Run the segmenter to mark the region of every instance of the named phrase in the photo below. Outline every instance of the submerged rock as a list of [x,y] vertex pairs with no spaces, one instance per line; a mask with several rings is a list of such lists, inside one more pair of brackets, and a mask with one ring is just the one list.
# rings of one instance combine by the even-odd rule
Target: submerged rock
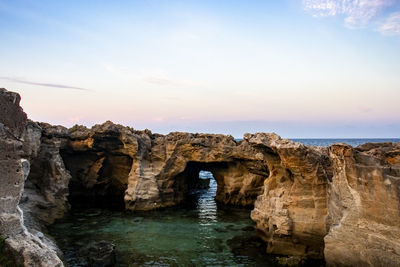
[[276,257],[277,260],[280,265],[287,266],[299,266],[303,265],[305,260],[303,257],[297,256],[292,256],[288,257]]
[[108,267],[115,266],[116,262],[115,245],[110,242],[106,241],[101,241],[97,242],[93,242],[85,246],[78,251],[78,256],[85,259],[88,265],[92,267]]
[[267,263],[265,258],[261,258],[260,255],[264,254],[266,250],[266,244],[263,240],[256,236],[243,236],[239,235],[227,241],[227,244],[231,250],[234,255],[238,255],[251,258],[256,262],[262,263],[262,266],[275,266],[277,265],[271,257]]

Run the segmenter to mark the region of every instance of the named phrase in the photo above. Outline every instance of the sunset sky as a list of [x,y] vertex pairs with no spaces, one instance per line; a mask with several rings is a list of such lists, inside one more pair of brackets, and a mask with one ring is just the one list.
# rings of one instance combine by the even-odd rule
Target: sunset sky
[[154,132],[165,133],[176,131],[223,133],[240,137],[246,132],[276,132],[285,137],[400,137],[400,0],[383,0],[337,1],[333,0],[225,1],[149,1],[40,1],[0,0],[0,87],[19,92],[22,97],[21,104],[32,120],[68,126],[79,124],[90,126],[109,120],[139,129],[149,128]]

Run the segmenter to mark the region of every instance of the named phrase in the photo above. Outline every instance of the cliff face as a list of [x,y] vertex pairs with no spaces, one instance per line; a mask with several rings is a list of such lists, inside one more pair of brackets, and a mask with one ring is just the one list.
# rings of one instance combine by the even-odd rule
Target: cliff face
[[328,149],[333,163],[334,175],[329,187],[328,212],[332,225],[325,239],[325,257],[328,264],[332,266],[400,266],[400,214],[399,210],[400,188],[400,143],[395,144],[387,143],[385,144],[367,144],[354,148],[347,145],[333,145]]
[[[135,131],[130,128],[107,122],[103,124],[94,126],[91,130],[84,127],[75,127],[69,130],[68,140],[61,150],[61,154],[68,169],[72,176],[70,198],[78,201],[88,196],[96,202],[100,202],[106,198],[111,199],[116,203],[123,201],[126,209],[135,210],[148,210],[176,205],[184,200],[190,189],[195,187],[200,169],[212,171],[218,184],[217,200],[223,203],[244,206],[251,206],[263,189],[263,182],[269,174],[268,169],[261,154],[246,142],[239,143],[234,141],[233,137],[207,134],[173,133],[165,136],[153,134],[149,131]],[[44,127],[44,132],[52,130]]]
[[27,148],[24,143],[24,136],[26,132],[27,122],[26,115],[19,106],[20,96],[4,89],[0,89],[0,185],[0,235],[5,237],[5,248],[8,254],[10,254],[17,264],[22,264],[26,266],[62,266],[62,263],[53,249],[37,236],[33,234],[25,227],[23,219],[23,213],[18,205],[24,188],[25,180],[29,174],[30,166],[29,161],[25,159],[34,151]]
[[212,171],[218,185],[216,200],[223,204],[255,207],[250,214],[267,245],[267,253],[295,255],[317,258],[325,257],[328,266],[398,266],[400,262],[400,143],[367,144],[354,148],[339,143],[326,148],[310,147],[283,139],[275,134],[258,133],[245,135],[243,141],[237,142],[230,136],[211,134],[173,133],[166,135],[153,134],[149,131],[136,131],[131,128],[107,122],[89,129],[83,126],[76,126],[70,129],[60,126],[29,122],[19,105],[19,95],[0,89],[0,235],[7,236],[6,245],[19,261],[27,266],[62,266],[55,252],[57,248],[42,232],[45,227],[64,215],[71,205],[110,205],[124,207],[131,211],[156,209],[176,205],[184,201],[189,191],[197,186],[200,170]]
[[257,198],[254,209],[251,213],[251,217],[257,224],[257,228],[263,232],[264,238],[268,244],[267,250],[269,253],[295,255],[321,258],[323,253],[323,239],[330,225],[327,219],[327,196],[328,182],[332,177],[331,167],[326,148],[313,148],[286,140],[281,140],[278,135],[257,134],[244,136],[249,143],[262,148],[271,174],[264,184],[264,193]]
[[27,157],[31,166],[29,175],[26,180],[22,197],[20,202],[20,206],[24,212],[25,224],[29,227],[32,232],[43,231],[42,226],[46,226],[52,224],[55,219],[62,218],[65,212],[69,210],[69,205],[67,197],[69,193],[68,185],[71,177],[65,166],[60,154],[60,147],[64,146],[66,136],[61,135],[68,133],[60,131],[61,127],[54,127],[48,128],[48,124],[37,124],[29,121],[27,127],[24,144],[26,148],[31,150]]

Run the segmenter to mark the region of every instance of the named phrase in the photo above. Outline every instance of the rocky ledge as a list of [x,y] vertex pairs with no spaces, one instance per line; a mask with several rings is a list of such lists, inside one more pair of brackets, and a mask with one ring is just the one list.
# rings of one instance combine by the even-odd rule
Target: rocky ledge
[[267,244],[267,253],[325,259],[328,266],[398,266],[400,262],[400,144],[387,143],[367,144],[354,148],[344,144],[336,144],[329,147],[311,147],[280,138],[277,134],[264,133],[246,134],[242,141],[237,141],[231,136],[211,134],[173,133],[166,135],[153,134],[149,130],[141,131],[108,122],[89,129],[83,126],[76,126],[70,129],[60,126],[30,122],[19,106],[19,95],[0,88],[0,153],[1,166],[0,211],[0,235],[5,236],[8,249],[20,264],[40,266],[61,266],[62,262],[56,256],[61,254],[51,240],[42,233],[47,225],[62,217],[71,205],[113,205],[134,211],[169,207],[185,201],[188,192],[199,186],[199,170],[212,171],[218,185],[216,200],[222,204],[252,207],[251,217],[257,224],[257,228]]

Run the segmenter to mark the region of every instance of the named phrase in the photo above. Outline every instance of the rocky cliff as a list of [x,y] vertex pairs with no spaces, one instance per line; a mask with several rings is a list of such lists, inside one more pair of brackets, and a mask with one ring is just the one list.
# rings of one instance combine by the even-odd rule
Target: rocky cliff
[[325,148],[308,147],[301,144],[281,139],[278,135],[264,134],[256,134],[254,135],[246,135],[245,139],[252,145],[262,148],[271,174],[265,181],[263,194],[258,197],[254,209],[251,213],[251,218],[257,223],[257,227],[263,234],[264,238],[268,243],[267,249],[269,253],[294,255],[318,258],[322,257],[324,244],[323,239],[330,225],[327,219],[327,197],[328,183],[332,178],[331,164]]
[[[1,106],[6,112],[1,114],[1,184],[7,185],[0,189],[1,234],[9,236],[8,242],[16,253],[22,253],[21,247],[29,247],[11,231],[17,226],[23,228],[20,206],[26,215],[24,221],[29,230],[23,233],[40,242],[45,257],[41,264],[61,264],[55,254],[51,240],[41,233],[47,225],[62,217],[71,205],[107,206],[112,205],[134,211],[157,209],[176,205],[184,201],[189,191],[197,187],[199,170],[212,171],[218,185],[216,200],[222,204],[254,207],[250,214],[267,245],[268,253],[320,258],[325,257],[327,264],[333,266],[353,265],[368,266],[395,266],[400,264],[400,219],[399,215],[400,169],[400,143],[368,144],[355,148],[342,144],[333,145],[327,148],[307,146],[280,138],[277,134],[258,133],[245,135],[243,141],[235,141],[232,136],[211,134],[173,133],[166,135],[153,134],[149,130],[139,131],[109,122],[89,128],[77,126],[70,129],[60,126],[29,122],[18,105],[19,96],[3,90],[0,96]],[[28,170],[29,162],[31,166],[29,175],[22,170]]]
[[328,213],[331,224],[330,230],[324,239],[325,243],[325,248],[324,252],[327,263],[333,266],[399,266],[400,262],[400,177],[400,144],[386,143],[382,144],[367,144],[354,148],[347,145],[334,145],[328,148],[332,162],[334,175],[329,184],[328,205]]
[[16,264],[28,266],[64,266],[51,246],[41,238],[43,234],[35,235],[28,230],[25,226],[23,212],[20,208],[19,204],[24,187],[30,168],[29,161],[25,158],[29,158],[34,149],[28,149],[26,136],[27,120],[26,115],[19,106],[20,98],[18,94],[10,92],[4,89],[0,89],[0,196],[0,235],[5,237],[5,251],[12,257]]

